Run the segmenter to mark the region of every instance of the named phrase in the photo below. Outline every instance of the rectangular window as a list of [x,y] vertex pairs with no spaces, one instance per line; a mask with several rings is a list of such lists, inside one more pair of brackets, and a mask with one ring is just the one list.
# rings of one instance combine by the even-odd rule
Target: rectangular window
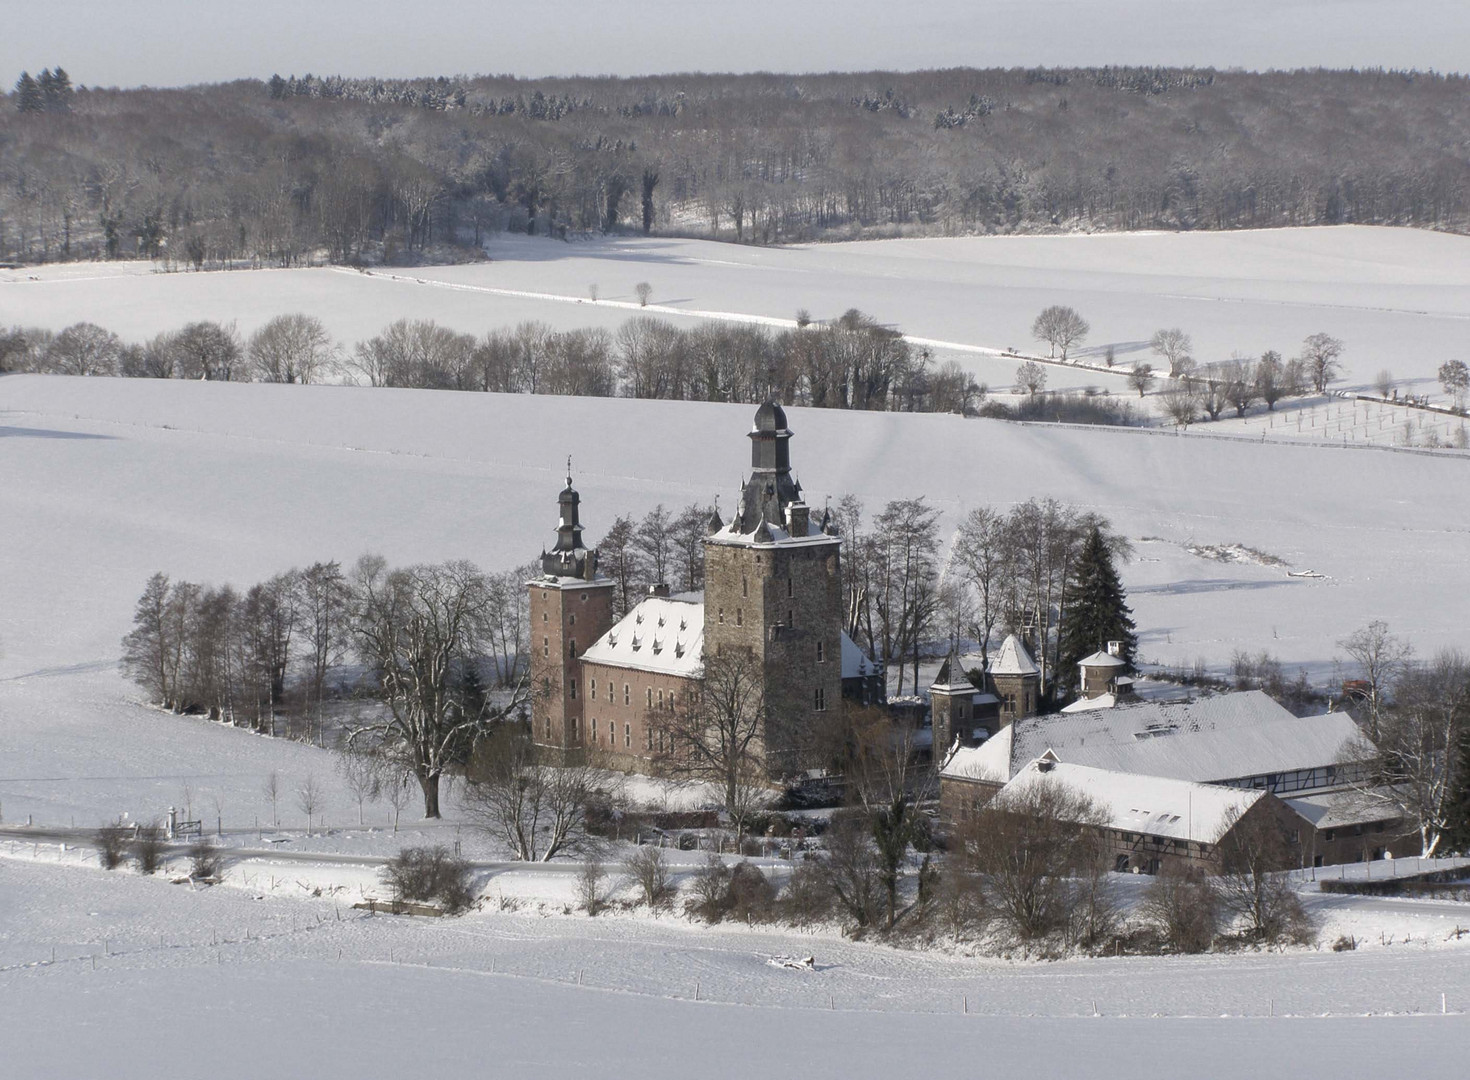
[[624,744],[625,748],[631,748],[631,727],[630,723],[625,722],[624,727]]
[[652,688],[646,688],[646,707],[652,710],[653,704],[653,692]]
[[818,663],[825,663],[825,647],[824,642],[818,641],[816,644],[816,658]]
[[623,688],[624,694],[624,704],[625,706],[630,704],[630,685],[625,683]]
[[571,737],[574,744],[579,738],[579,723],[577,717],[571,717]]
[[594,717],[589,720],[589,734],[591,741],[595,743],[597,736],[597,719]]
[[593,677],[590,682],[590,696],[595,700],[597,693],[597,680]]
[[577,698],[577,681],[574,679],[569,682],[570,697],[574,700]]
[[661,711],[663,709],[664,701],[664,693],[661,688],[658,692],[658,706]]
[[794,596],[794,581],[789,576],[786,582],[787,588],[787,596],[789,598]]
[[736,626],[743,626],[743,610],[738,608],[737,607],[736,618]]
[[608,695],[607,699],[610,704],[614,701],[614,692],[615,688],[613,683],[610,679],[607,688]]
[[670,712],[674,711],[675,705],[675,695],[673,691],[670,690],[668,700],[668,708]]
[[549,657],[549,640],[547,637],[543,637],[543,655]]
[[825,689],[820,687],[815,689],[814,701],[816,711],[825,711],[826,707]]
[[653,750],[653,734],[651,728],[645,728],[646,750],[650,752]]
[[576,658],[576,644],[575,639],[569,639],[569,648],[568,652],[569,658]]
[[748,579],[742,574],[742,597],[748,597]]

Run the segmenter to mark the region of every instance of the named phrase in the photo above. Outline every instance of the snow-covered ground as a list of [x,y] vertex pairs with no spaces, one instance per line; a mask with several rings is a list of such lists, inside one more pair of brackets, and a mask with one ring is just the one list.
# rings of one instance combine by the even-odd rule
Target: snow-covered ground
[[[488,243],[491,263],[363,272],[335,268],[156,274],[147,263],[70,265],[0,271],[0,324],[17,322],[57,327],[86,318],[135,340],[201,317],[236,322],[245,333],[283,311],[305,311],[323,318],[334,335],[348,343],[368,337],[398,317],[429,318],[473,334],[533,317],[561,327],[618,325],[638,309],[633,286],[645,280],[654,288],[651,311],[687,325],[709,315],[790,321],[799,307],[824,320],[855,306],[961,360],[994,388],[1013,384],[1017,362],[1004,349],[1034,350],[1031,321],[1049,303],[1074,305],[1092,324],[1092,333],[1077,356],[1099,362],[1110,344],[1121,368],[1141,359],[1157,362],[1146,343],[1157,328],[1179,326],[1193,335],[1196,359],[1206,362],[1273,349],[1292,356],[1308,334],[1324,331],[1346,341],[1343,387],[1369,388],[1381,368],[1393,371],[1403,392],[1441,394],[1433,375],[1443,361],[1461,355],[1470,307],[1470,238],[1409,229],[1348,226],[1213,233],[1158,233],[894,240],[764,248],[669,238],[599,239],[574,243],[506,235]],[[1127,393],[1123,375],[1050,368],[1049,387],[1096,385]]]
[[[1432,904],[1417,905],[1432,938],[1347,952],[1307,951],[1179,958],[1011,962],[850,942],[832,934],[693,925],[674,917],[549,917],[489,910],[446,921],[364,916],[335,899],[285,898],[227,887],[198,891],[126,873],[0,858],[0,973],[6,1077],[153,1076],[171,1060],[215,1076],[456,1075],[486,1067],[508,1076],[745,1077],[758,1068],[817,1077],[968,1076],[1223,1077],[1257,1073],[1325,1078],[1454,1075],[1470,1045],[1470,967]],[[813,956],[812,970],[793,970],[770,963],[776,955]]]

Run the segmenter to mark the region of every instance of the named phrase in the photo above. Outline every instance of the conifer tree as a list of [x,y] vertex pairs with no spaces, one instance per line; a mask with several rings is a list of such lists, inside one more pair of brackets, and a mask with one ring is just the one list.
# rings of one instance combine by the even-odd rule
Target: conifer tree
[[1446,817],[1447,828],[1441,845],[1453,852],[1464,853],[1470,850],[1470,738],[1462,733],[1460,740],[1458,771],[1454,794]]
[[26,113],[44,111],[44,102],[40,86],[34,78],[27,72],[23,72],[15,84],[16,107],[19,112]]
[[1076,678],[1077,662],[1115,640],[1122,643],[1122,658],[1131,665],[1137,645],[1135,627],[1113,559],[1099,527],[1095,522],[1091,527],[1075,568],[1075,582],[1061,635],[1059,675],[1064,679]]

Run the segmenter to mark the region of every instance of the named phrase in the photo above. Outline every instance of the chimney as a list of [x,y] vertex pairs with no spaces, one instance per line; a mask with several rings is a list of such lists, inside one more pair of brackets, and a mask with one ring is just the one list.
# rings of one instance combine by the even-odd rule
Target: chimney
[[661,581],[649,586],[648,593],[649,597],[655,597],[668,598],[670,595],[670,589],[667,583]]
[[787,506],[787,526],[789,534],[793,537],[802,537],[807,536],[810,530],[810,514],[809,507],[803,502],[793,502]]
[[1118,640],[1111,640],[1107,642],[1107,654],[1112,657],[1121,658],[1122,654],[1122,642]]

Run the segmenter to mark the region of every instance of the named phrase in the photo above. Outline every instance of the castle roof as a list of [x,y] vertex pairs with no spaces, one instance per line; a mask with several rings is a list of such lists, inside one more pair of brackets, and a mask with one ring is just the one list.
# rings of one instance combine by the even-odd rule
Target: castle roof
[[1123,667],[1127,666],[1126,661],[1121,658],[1100,650],[1084,658],[1078,662],[1078,666],[1084,668],[1104,668]]
[[1006,638],[996,656],[990,663],[989,671],[990,675],[1032,675],[1039,674],[1039,668],[1022,641],[1016,634],[1010,634]]
[[697,676],[703,663],[704,607],[703,601],[680,598],[649,597],[642,600],[582,654],[583,661],[684,677]]
[[847,634],[844,630],[841,634],[841,659],[842,667],[841,678],[846,679],[868,677],[878,674],[879,668]]
[[1350,747],[1360,736],[1352,717],[1338,712],[1298,719],[1260,690],[1201,697],[1190,701],[1140,702],[1094,711],[1020,718],[979,747],[956,750],[942,769],[943,777],[1007,783],[1024,765],[1050,751],[1063,762],[1136,774],[1202,782],[1225,781],[1338,764],[1350,757]]
[[1265,792],[1120,772],[1042,758],[1028,762],[996,797],[1002,799],[1021,795],[1037,783],[1054,782],[1069,791],[1088,797],[1105,812],[1110,829],[1207,844],[1216,843],[1227,826],[1265,796]]

